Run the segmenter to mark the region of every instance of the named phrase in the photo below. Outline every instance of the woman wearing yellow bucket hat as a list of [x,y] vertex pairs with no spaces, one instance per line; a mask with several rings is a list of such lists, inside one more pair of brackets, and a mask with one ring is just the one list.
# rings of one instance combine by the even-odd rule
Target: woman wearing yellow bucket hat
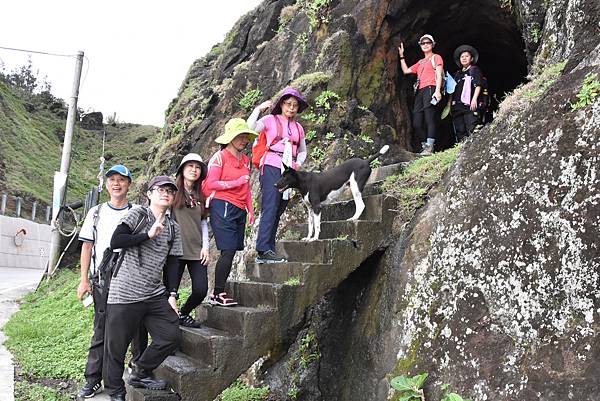
[[244,237],[246,220],[248,216],[248,224],[254,224],[254,212],[252,204],[252,196],[249,183],[250,171],[250,159],[242,152],[247,145],[259,135],[249,127],[242,118],[233,118],[226,123],[224,133],[214,140],[223,148],[212,156],[208,164],[208,173],[203,189],[207,198],[207,206],[210,205],[210,222],[217,248],[221,253],[215,267],[215,287],[209,301],[212,305],[231,306],[238,304],[232,299],[225,294],[225,284],[230,273],[234,255],[236,251],[244,249]]

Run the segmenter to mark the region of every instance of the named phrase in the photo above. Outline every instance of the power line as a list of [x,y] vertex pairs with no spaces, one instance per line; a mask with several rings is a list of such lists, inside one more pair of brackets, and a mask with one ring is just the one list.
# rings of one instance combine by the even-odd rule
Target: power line
[[1,49],[24,52],[29,53],[33,53],[47,55],[62,57],[77,57],[77,55],[71,54],[62,54],[45,52],[32,50],[23,49],[6,47],[0,46],[0,50]]

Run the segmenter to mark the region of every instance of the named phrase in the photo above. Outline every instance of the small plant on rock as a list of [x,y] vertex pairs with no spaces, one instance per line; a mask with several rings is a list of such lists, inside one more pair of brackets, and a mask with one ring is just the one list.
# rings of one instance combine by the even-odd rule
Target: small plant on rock
[[371,168],[376,168],[381,167],[382,163],[379,159],[374,159],[370,164]]
[[440,400],[443,401],[472,401],[469,399],[464,399],[459,395],[455,393],[447,391],[449,387],[449,384],[444,384],[440,387],[445,391],[444,397]]
[[586,75],[585,79],[579,92],[576,96],[578,100],[574,103],[571,103],[571,111],[575,111],[593,103],[600,94],[600,82],[598,78],[597,74],[592,72]]
[[239,106],[245,111],[251,111],[256,103],[261,98],[262,94],[260,89],[256,88],[257,89],[251,89],[245,92],[240,92],[241,96],[239,102]]
[[309,142],[316,138],[316,134],[317,134],[315,130],[310,130],[305,133],[305,139],[308,143]]
[[321,92],[321,94],[315,98],[315,103],[317,107],[320,107],[326,110],[330,110],[331,108],[331,103],[329,103],[333,100],[337,100],[336,101],[340,99],[340,96],[334,92],[329,90],[324,90],[326,91]]
[[425,401],[424,393],[422,388],[425,381],[428,376],[426,372],[411,378],[406,376],[398,376],[393,378],[390,383],[393,388],[400,393],[400,400],[405,401]]
[[301,281],[300,282],[300,277],[296,276],[293,276],[284,282],[285,285],[294,286],[296,286],[300,285]]

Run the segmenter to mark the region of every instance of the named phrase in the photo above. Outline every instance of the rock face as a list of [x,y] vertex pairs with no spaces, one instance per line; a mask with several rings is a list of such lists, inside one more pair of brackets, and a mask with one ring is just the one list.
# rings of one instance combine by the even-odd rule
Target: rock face
[[[287,85],[297,86],[307,97],[313,107],[300,120],[307,132],[314,131],[314,138],[309,141],[312,148],[323,147],[326,152],[311,154],[310,167],[327,166],[333,160],[354,155],[362,156],[378,150],[384,142],[393,146],[386,160],[406,160],[411,157],[405,152],[412,149],[410,121],[413,78],[400,75],[397,47],[401,41],[405,42],[407,59],[415,63],[420,56],[417,41],[424,31],[432,32],[439,40],[435,50],[445,58],[448,71],[454,71],[456,67],[451,59],[453,50],[462,43],[470,43],[481,50],[480,64],[489,77],[491,91],[499,95],[522,82],[527,72],[527,55],[519,28],[520,17],[514,17],[508,5],[503,8],[494,0],[478,0],[474,2],[460,2],[450,6],[444,1],[433,2],[425,8],[420,2],[405,1],[278,1],[268,0],[240,20],[221,44],[214,47],[208,55],[194,62],[183,82],[178,96],[168,106],[164,143],[152,167],[156,171],[173,170],[183,154],[193,150],[208,158],[217,148],[212,140],[221,133],[226,120],[234,116],[247,116],[253,106],[265,99],[276,97],[277,92]],[[445,145],[452,142],[451,127],[446,125],[438,142]],[[247,104],[239,101],[252,90],[259,91],[254,101]],[[332,96],[328,105],[316,101],[325,91]],[[466,24],[476,26],[472,31],[463,29]],[[503,65],[506,58],[511,60],[511,65]],[[484,30],[491,35],[479,35]],[[249,106],[244,110],[239,103]]]
[[[410,125],[411,81],[399,75],[396,47],[401,40],[407,44],[407,58],[417,60],[416,40],[425,31],[433,34],[450,70],[452,49],[465,42],[477,47],[492,90],[499,94],[515,88],[529,72],[531,80],[504,100],[493,123],[474,136],[464,146],[455,167],[408,227],[394,233],[399,240],[382,254],[375,255],[337,289],[328,293],[307,315],[305,324],[283,358],[270,362],[264,376],[276,399],[321,400],[396,400],[388,384],[391,377],[429,372],[426,391],[428,401],[442,398],[441,384],[449,382],[452,390],[474,400],[597,400],[600,392],[600,326],[600,257],[598,246],[600,215],[600,103],[596,97],[592,104],[573,111],[572,107],[587,75],[599,73],[600,61],[599,3],[588,0],[541,1],[535,0],[447,2],[377,1],[331,1],[315,11],[314,2],[267,1],[240,20],[225,42],[192,66],[179,95],[170,106],[165,133],[172,142],[156,160],[155,169],[172,169],[183,153],[193,150],[207,156],[216,149],[210,145],[228,117],[248,114],[239,110],[240,92],[260,88],[264,98],[274,96],[274,90],[293,82],[310,97],[314,112],[325,116],[322,121],[301,120],[302,124],[320,134],[308,148],[327,148],[322,160],[311,160],[312,166],[325,166],[355,150],[366,153],[387,141],[394,145],[390,158],[403,158],[412,147]],[[330,109],[317,106],[313,101],[326,89],[339,96]],[[359,143],[362,133],[374,142]]]

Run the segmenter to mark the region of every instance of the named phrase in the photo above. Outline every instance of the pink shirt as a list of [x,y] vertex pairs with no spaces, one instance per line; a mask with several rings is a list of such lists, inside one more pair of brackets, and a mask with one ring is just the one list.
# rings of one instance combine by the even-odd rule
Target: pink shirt
[[300,142],[304,137],[304,131],[302,126],[295,121],[289,121],[284,117],[280,115],[270,115],[263,119],[262,120],[265,126],[265,131],[267,143],[272,143],[278,136],[278,126],[276,119],[279,119],[281,126],[281,136],[278,141],[278,142],[270,146],[270,151],[265,155],[264,164],[273,166],[281,169],[282,157],[285,145],[281,139],[288,137],[292,144],[292,154],[295,159],[298,152],[298,146]]

